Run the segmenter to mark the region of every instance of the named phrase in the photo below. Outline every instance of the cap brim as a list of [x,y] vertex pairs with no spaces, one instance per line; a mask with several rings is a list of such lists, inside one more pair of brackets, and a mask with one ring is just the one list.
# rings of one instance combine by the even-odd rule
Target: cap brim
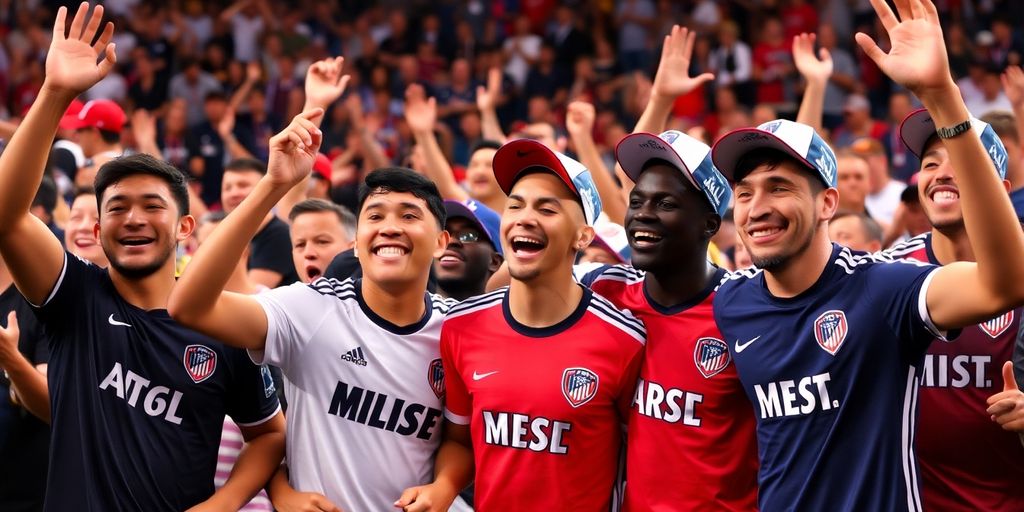
[[674,148],[656,135],[644,132],[639,132],[624,137],[617,145],[615,151],[616,159],[627,176],[634,182],[638,181],[639,177],[645,166],[651,159],[659,159],[667,161],[678,168],[688,179],[691,184],[700,189],[690,171]]
[[614,256],[619,263],[625,263],[627,262],[625,258],[611,247],[601,236],[596,235],[591,243],[591,247],[595,245],[600,247],[606,251]]
[[73,115],[64,115],[61,119],[59,123],[59,128],[66,130],[76,130],[85,127],[86,125],[78,116],[77,114]]
[[578,191],[560,160],[554,152],[542,143],[529,139],[518,139],[502,145],[494,155],[492,165],[497,183],[501,189],[506,195],[510,194],[512,188],[522,173],[529,169],[538,167],[550,171],[556,175],[567,185],[574,195],[579,195]]
[[899,135],[901,140],[908,150],[920,159],[921,159],[926,144],[931,137],[937,133],[934,122],[926,109],[919,109],[907,115],[901,123],[899,129]]
[[772,133],[754,128],[742,128],[731,131],[719,139],[714,145],[712,151],[712,162],[727,180],[736,183],[735,168],[736,164],[748,153],[757,149],[766,148],[774,149],[788,154],[800,162],[804,163],[807,168],[817,176],[819,174],[817,170],[809,161]]

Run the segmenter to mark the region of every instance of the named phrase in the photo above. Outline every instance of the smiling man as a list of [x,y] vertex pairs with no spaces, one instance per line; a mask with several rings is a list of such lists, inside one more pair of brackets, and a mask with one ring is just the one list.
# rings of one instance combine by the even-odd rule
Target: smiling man
[[[640,321],[574,281],[572,263],[594,238],[593,223],[600,213],[600,201],[590,174],[581,164],[532,140],[521,139],[507,143],[495,155],[494,165],[496,180],[509,198],[501,220],[500,235],[511,279],[510,287],[464,301],[450,311],[442,330],[442,355],[446,378],[446,428],[452,431],[451,442],[472,450],[476,468],[474,504],[477,510],[608,510],[617,500],[615,485],[620,444],[642,354],[645,332]],[[409,511],[435,510],[429,505],[444,507],[463,483],[441,474],[435,484],[408,490],[398,504]]]
[[500,241],[500,215],[477,201],[470,199],[463,201],[448,200],[444,202],[447,213],[446,229],[451,237],[445,252],[435,261],[434,268],[441,294],[460,301],[484,293],[488,279],[501,265],[503,257]]
[[[105,270],[65,252],[48,228],[29,213],[30,200],[41,179],[48,151],[42,142],[53,138],[62,114],[73,99],[105,76],[113,66],[112,23],[99,30],[104,7],[82,3],[66,31],[67,10],[59,8],[47,60],[47,75],[40,94],[0,159],[0,251],[20,292],[37,307],[37,316],[48,332],[50,346],[49,373],[52,424],[46,510],[184,510],[199,505],[198,510],[238,509],[259,490],[279,464],[284,448],[284,422],[266,372],[250,362],[243,351],[232,349],[172,321],[165,309],[174,282],[175,247],[193,231],[185,177],[174,167],[144,155],[111,159],[98,170],[95,186],[99,212],[98,235],[111,268]],[[218,443],[225,413],[243,426],[243,434],[248,442],[225,487],[214,493]]]
[[877,256],[860,256],[829,241],[828,226],[838,207],[835,155],[810,126],[779,120],[726,134],[713,148],[713,162],[735,185],[734,217],[740,237],[757,268],[732,273],[715,294],[715,318],[731,348],[743,388],[755,409],[760,460],[759,508],[765,510],[922,510],[915,450],[918,391],[925,352],[933,339],[944,338],[947,332],[985,321],[1024,303],[1024,238],[1012,206],[951,76],[936,7],[926,0],[897,1],[899,17],[881,0],[871,1],[892,45],[886,54],[866,34],[856,34],[861,48],[895,82],[911,90],[929,110],[957,180],[965,225],[977,262],[959,262],[941,267]]

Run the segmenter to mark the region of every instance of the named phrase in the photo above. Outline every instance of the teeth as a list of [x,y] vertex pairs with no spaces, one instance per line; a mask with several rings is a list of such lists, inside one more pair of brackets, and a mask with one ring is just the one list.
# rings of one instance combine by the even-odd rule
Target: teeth
[[634,234],[634,238],[643,238],[656,239],[661,239],[661,236],[651,232],[643,231],[636,231]]
[[392,246],[379,247],[376,252],[378,255],[387,256],[401,255],[405,254],[405,250],[403,248]]
[[955,192],[946,190],[941,190],[933,193],[933,200],[939,200],[950,201],[958,199],[959,195]]
[[540,240],[528,237],[521,236],[513,237],[512,242],[530,243],[532,244],[541,245],[542,243]]
[[782,230],[778,228],[771,228],[769,229],[764,229],[756,230],[751,232],[751,236],[758,237],[772,235]]
[[440,259],[441,262],[456,262],[460,261],[458,257],[447,255],[446,256],[442,256]]

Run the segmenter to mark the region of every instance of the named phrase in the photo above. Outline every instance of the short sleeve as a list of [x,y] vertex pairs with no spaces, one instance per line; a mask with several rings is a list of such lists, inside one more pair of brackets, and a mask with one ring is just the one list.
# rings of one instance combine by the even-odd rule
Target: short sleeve
[[243,427],[259,425],[272,418],[280,408],[275,386],[270,369],[265,365],[254,365],[241,349],[226,348],[226,354],[232,365],[232,379],[228,393],[227,413],[238,425]]
[[472,412],[472,403],[465,384],[456,366],[455,342],[448,324],[442,324],[440,348],[445,376],[445,417],[454,424],[465,425],[470,424]]
[[932,321],[927,308],[926,296],[928,287],[938,267],[907,260],[899,260],[894,262],[880,263],[871,271],[871,281],[867,289],[872,291],[876,299],[881,302],[880,312],[885,318],[893,332],[902,340],[908,343],[913,350],[923,352],[934,338],[945,339],[947,333],[938,330]]
[[576,265],[573,268],[573,273],[574,277],[577,281],[585,286],[590,287],[596,279],[611,267],[610,265],[598,263],[585,263]]
[[[84,306],[89,304],[88,297],[102,285],[101,276],[105,271],[65,251],[64,265],[52,290],[41,305],[32,305],[39,323],[51,333],[75,332],[79,326],[81,315],[88,313],[89,308]],[[54,340],[67,338],[62,336],[52,336]]]
[[319,328],[325,317],[322,295],[308,285],[301,283],[295,283],[291,285],[271,290],[253,296],[262,307],[267,317],[267,336],[263,351],[249,350],[249,357],[257,364],[269,364],[280,367],[291,379],[300,353]]

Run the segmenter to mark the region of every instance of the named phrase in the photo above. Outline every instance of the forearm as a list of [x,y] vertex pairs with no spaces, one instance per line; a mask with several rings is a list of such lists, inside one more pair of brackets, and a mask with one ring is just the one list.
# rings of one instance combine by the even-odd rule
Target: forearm
[[225,510],[238,510],[252,499],[268,482],[275,474],[284,456],[285,450],[285,437],[284,432],[269,432],[256,437],[244,445],[224,486],[215,493],[211,500],[223,504]]
[[[1007,194],[996,172],[987,150],[972,130],[961,135],[942,141],[957,179],[965,226],[976,260],[980,281],[989,293],[1005,301],[1008,307],[1024,297],[1021,286],[1024,281],[1024,235]],[[970,115],[955,85],[951,81],[945,88],[920,95],[936,127],[950,127],[969,119]]]
[[502,131],[498,117],[494,108],[481,110],[482,134],[484,139],[491,140],[504,144],[507,140],[506,134]]
[[811,126],[820,134],[823,130],[822,121],[825,92],[828,81],[808,80],[804,92],[798,113],[796,121]]
[[426,169],[421,169],[438,187],[443,199],[451,199],[461,201],[469,199],[468,195],[456,182],[451,168],[433,132],[421,132],[414,133],[417,144],[422,148],[426,163]]
[[238,140],[234,135],[229,133],[230,134],[222,134],[221,137],[225,145],[225,148],[231,159],[248,158],[253,158],[253,156]]
[[368,129],[363,126],[358,129],[363,151],[363,155],[365,163],[371,169],[376,169],[391,166],[391,161],[385,154],[379,144]]
[[288,470],[287,465],[282,463],[276,469],[267,486],[268,495],[273,503],[275,502],[275,507],[280,508],[276,503],[276,501],[289,492],[295,492],[288,480]]
[[626,206],[619,187],[615,182],[602,160],[592,136],[588,133],[572,137],[581,163],[589,170],[597,188],[602,204],[602,210],[607,214],[611,221],[621,225],[625,224]]
[[45,422],[50,423],[49,393],[45,374],[34,366],[24,357],[19,353],[14,353],[9,361],[3,362],[3,367],[19,400],[27,410]]
[[434,483],[442,485],[451,490],[453,498],[473,481],[474,467],[473,450],[457,441],[451,440],[444,440],[440,447],[435,462],[435,478]]
[[660,95],[652,91],[650,100],[638,120],[634,128],[633,133],[638,133],[643,132],[657,134],[661,133],[665,128],[668,115],[676,98],[668,97]]
[[273,210],[276,216],[283,221],[289,224],[291,223],[289,216],[291,211],[295,205],[307,199],[309,184],[311,177],[307,177],[291,188],[281,199]]
[[255,81],[246,79],[240,87],[235,92],[231,97],[229,101],[228,108],[231,112],[237,112],[237,110],[242,103],[248,96],[255,84]]

